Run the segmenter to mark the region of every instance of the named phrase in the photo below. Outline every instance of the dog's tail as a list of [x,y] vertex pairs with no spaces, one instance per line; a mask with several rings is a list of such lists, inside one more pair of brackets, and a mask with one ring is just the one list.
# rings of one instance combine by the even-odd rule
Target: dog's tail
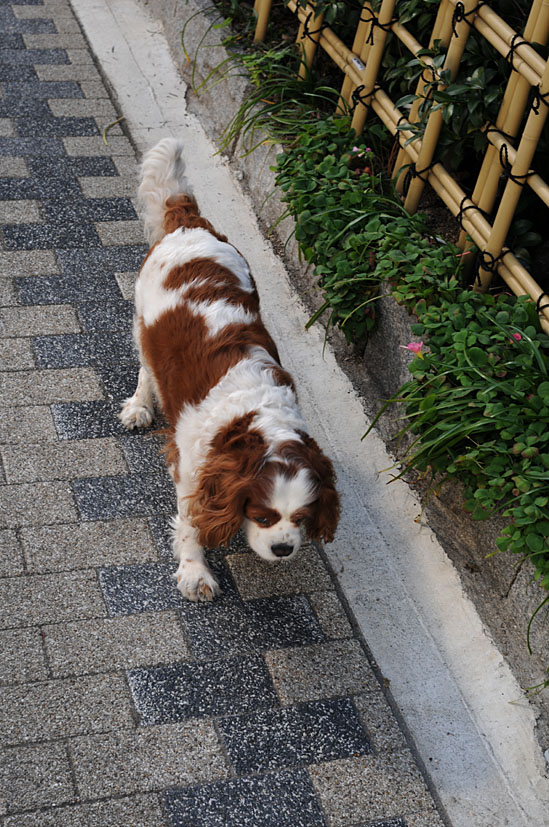
[[191,194],[189,185],[184,175],[184,163],[181,156],[182,148],[182,141],[174,138],[167,138],[162,140],[146,153],[141,166],[138,194],[138,203],[144,226],[145,237],[151,246],[165,235],[165,219],[166,201],[171,197],[183,194]]

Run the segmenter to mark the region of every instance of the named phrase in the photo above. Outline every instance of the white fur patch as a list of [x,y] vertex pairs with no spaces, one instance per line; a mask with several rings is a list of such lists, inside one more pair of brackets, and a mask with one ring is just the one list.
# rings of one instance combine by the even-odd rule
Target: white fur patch
[[[238,278],[240,287],[248,293],[253,291],[248,265],[232,245],[220,241],[207,231],[201,228],[187,230],[183,228],[179,228],[172,233],[164,237],[152,251],[142,268],[136,283],[135,300],[137,314],[142,317],[146,326],[152,326],[164,312],[174,309],[183,303],[186,292],[195,281],[176,290],[164,288],[163,282],[171,270],[198,258],[208,258],[231,271]],[[218,302],[211,302],[212,307]]]

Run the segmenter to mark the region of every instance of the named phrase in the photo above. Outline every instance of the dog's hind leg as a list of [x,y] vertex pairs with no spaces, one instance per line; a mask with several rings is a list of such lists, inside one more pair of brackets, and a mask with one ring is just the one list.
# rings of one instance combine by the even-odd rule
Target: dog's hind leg
[[129,429],[148,427],[152,423],[154,416],[154,398],[153,383],[148,367],[140,366],[138,381],[134,395],[126,400],[119,416],[124,425]]

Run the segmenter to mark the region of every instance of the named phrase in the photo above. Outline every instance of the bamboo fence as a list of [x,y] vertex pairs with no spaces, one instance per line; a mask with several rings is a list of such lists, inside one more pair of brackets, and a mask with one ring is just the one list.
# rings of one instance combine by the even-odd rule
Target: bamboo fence
[[[549,103],[549,60],[545,61],[530,44],[546,45],[549,39],[549,0],[533,0],[523,33],[516,32],[482,0],[441,0],[429,43],[430,48],[438,39],[446,50],[444,65],[438,70],[429,56],[421,55],[423,70],[415,90],[417,97],[408,113],[401,112],[381,87],[384,75],[380,71],[387,35],[391,31],[416,58],[425,47],[395,17],[396,0],[384,0],[374,8],[368,0],[364,3],[351,49],[324,22],[322,13],[315,14],[314,2],[303,4],[296,0],[289,0],[286,7],[299,18],[298,42],[303,50],[301,76],[311,67],[318,47],[325,51],[344,74],[339,106],[353,111],[352,126],[359,134],[372,110],[400,143],[393,170],[397,191],[402,194],[405,208],[411,213],[416,210],[425,184],[429,184],[458,220],[462,230],[458,244],[464,252],[474,244],[478,249],[478,271],[474,287],[486,292],[496,271],[516,295],[529,295],[536,303],[543,329],[549,333],[549,298],[505,243],[524,186],[528,186],[549,207],[549,185],[530,167],[547,115]],[[470,197],[440,162],[433,161],[443,122],[443,108],[432,107],[421,138],[407,127],[418,122],[418,111],[427,82],[443,91],[457,74],[468,37],[473,27],[510,63],[510,72],[495,124],[486,124],[485,133],[488,144],[474,189]],[[257,19],[255,40],[264,40],[272,0],[254,0]],[[500,196],[498,190],[502,175],[506,182]]]

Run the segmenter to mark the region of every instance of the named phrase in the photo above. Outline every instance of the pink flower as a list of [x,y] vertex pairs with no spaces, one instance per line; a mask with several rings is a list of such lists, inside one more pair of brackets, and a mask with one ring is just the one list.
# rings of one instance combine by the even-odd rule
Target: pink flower
[[512,338],[509,340],[512,344],[515,341],[519,342],[522,338],[521,334],[517,332],[516,332],[512,334]]
[[403,349],[406,349],[413,353],[420,358],[423,358],[422,350],[423,344],[424,346],[423,340],[419,342],[412,342],[405,346],[399,346]]

